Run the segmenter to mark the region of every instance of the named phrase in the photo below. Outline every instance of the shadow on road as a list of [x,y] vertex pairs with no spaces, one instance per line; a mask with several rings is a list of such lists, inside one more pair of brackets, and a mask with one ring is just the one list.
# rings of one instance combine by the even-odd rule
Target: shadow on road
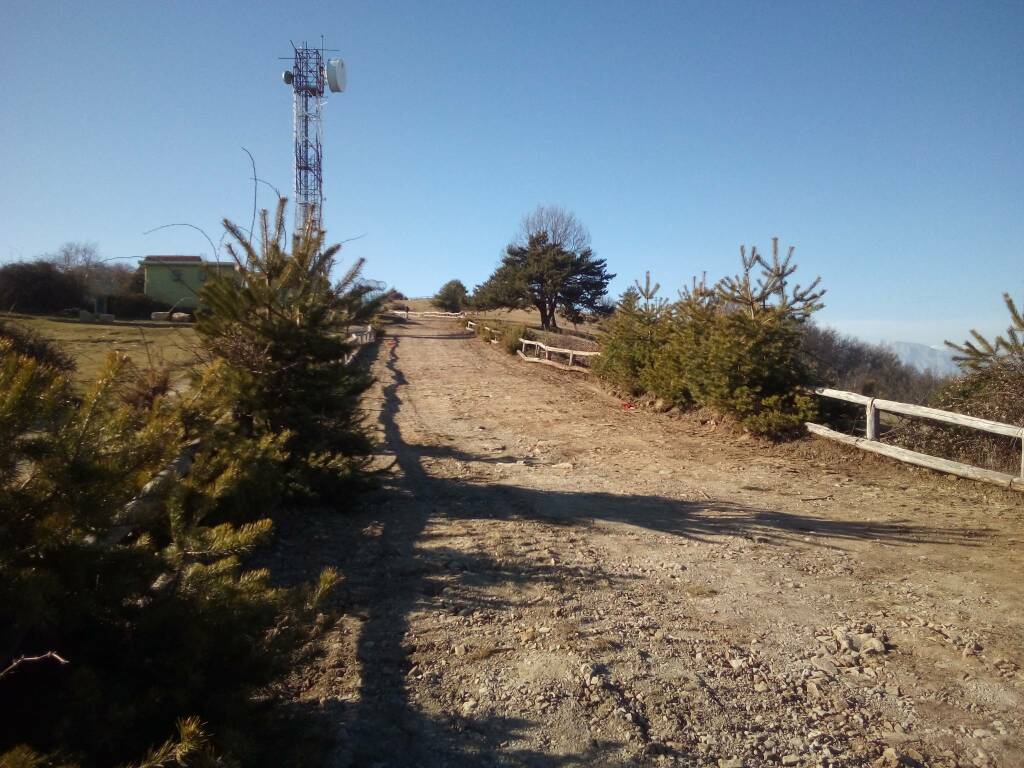
[[717,536],[744,536],[768,543],[785,544],[790,539],[830,546],[841,540],[872,540],[888,544],[933,543],[969,544],[962,532],[901,523],[830,519],[753,508],[721,501],[685,502],[654,496],[622,496],[604,493],[549,492],[501,485],[487,485],[430,476],[423,461],[444,456],[472,462],[496,460],[444,447],[414,445],[404,440],[398,421],[406,379],[397,365],[398,347],[389,348],[380,419],[386,443],[400,471],[360,503],[368,511],[339,519],[332,535],[302,542],[302,565],[308,578],[329,564],[343,573],[345,587],[340,597],[345,611],[363,617],[357,655],[362,669],[358,694],[352,702],[332,701],[324,706],[340,737],[331,766],[536,766],[540,767],[611,765],[608,745],[593,741],[573,754],[559,755],[514,747],[529,732],[542,733],[547,726],[539,714],[532,720],[474,714],[470,717],[429,715],[410,697],[406,681],[417,639],[408,635],[412,612],[440,610],[434,600],[443,589],[447,611],[495,609],[494,599],[480,600],[484,589],[498,583],[523,587],[538,583],[554,585],[603,579],[622,582],[623,576],[606,572],[598,561],[585,568],[535,562],[524,557],[498,558],[482,553],[424,547],[429,520],[438,516],[466,519],[531,519],[584,529],[595,521],[611,521],[706,542]]

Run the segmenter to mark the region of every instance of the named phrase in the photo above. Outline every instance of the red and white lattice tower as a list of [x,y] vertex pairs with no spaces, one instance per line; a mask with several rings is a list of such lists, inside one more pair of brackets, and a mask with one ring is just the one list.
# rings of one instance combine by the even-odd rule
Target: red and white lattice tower
[[310,48],[304,42],[301,48],[294,45],[293,67],[283,73],[283,81],[293,88],[295,230],[301,229],[312,217],[314,228],[321,228],[323,199],[322,143],[322,108],[325,101],[325,91],[340,92],[345,88],[345,64],[339,59],[324,60],[324,48]]

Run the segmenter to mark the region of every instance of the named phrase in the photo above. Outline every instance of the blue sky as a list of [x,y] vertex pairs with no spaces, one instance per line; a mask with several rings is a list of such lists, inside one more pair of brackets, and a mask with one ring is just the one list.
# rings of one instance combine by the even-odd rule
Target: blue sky
[[[735,272],[741,242],[767,248],[773,235],[796,247],[803,277],[820,274],[829,292],[820,321],[865,338],[939,343],[976,327],[992,333],[1006,326],[1001,292],[1024,298],[1024,3],[340,2],[298,4],[253,2],[49,3],[4,3],[0,39],[5,87],[0,106],[0,196],[5,224],[0,234],[0,260],[31,258],[71,239],[96,242],[104,256],[207,252],[206,240],[188,228],[141,234],[163,223],[190,222],[219,237],[221,216],[248,224],[252,193],[246,147],[255,155],[259,175],[291,193],[291,99],[279,76],[292,41],[326,39],[347,62],[350,89],[325,105],[325,225],[332,240],[367,235],[345,247],[345,257],[366,257],[368,274],[413,295],[427,295],[452,276],[474,285],[487,277],[522,215],[539,203],[564,204],[590,227],[596,252],[608,260],[617,294],[649,269],[670,297],[692,274]],[[272,206],[273,194],[263,187],[259,204]]]

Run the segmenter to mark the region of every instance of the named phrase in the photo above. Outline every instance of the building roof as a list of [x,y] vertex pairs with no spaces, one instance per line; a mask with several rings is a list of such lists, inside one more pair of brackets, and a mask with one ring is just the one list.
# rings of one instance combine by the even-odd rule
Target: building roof
[[204,261],[201,256],[187,255],[146,255],[143,260],[143,264],[164,263],[186,264],[191,263],[200,264]]
[[204,261],[201,256],[179,255],[150,255],[144,257],[141,261],[142,266],[163,265],[190,266],[199,266],[207,268],[235,269],[236,265],[233,260],[219,261]]

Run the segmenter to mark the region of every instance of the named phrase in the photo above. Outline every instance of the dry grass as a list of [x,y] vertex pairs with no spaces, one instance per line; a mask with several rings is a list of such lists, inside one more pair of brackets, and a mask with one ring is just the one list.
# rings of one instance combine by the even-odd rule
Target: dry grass
[[[471,315],[484,319],[491,319],[507,323],[518,323],[530,326],[539,326],[540,322],[539,312],[532,310],[514,310],[468,311]],[[433,306],[430,298],[415,298],[400,303],[408,305],[409,309],[414,312],[437,311],[437,307]],[[585,323],[574,329],[593,333],[596,327],[594,323]],[[572,323],[559,314],[559,323],[561,327],[571,329],[575,328]]]
[[75,361],[76,369],[72,377],[76,385],[84,387],[95,381],[110,352],[114,351],[124,353],[140,368],[163,363],[168,365],[176,377],[181,375],[184,369],[194,359],[195,333],[191,327],[147,322],[117,322],[110,324],[93,324],[70,320],[22,315],[4,315],[11,323],[19,324],[55,341]]

